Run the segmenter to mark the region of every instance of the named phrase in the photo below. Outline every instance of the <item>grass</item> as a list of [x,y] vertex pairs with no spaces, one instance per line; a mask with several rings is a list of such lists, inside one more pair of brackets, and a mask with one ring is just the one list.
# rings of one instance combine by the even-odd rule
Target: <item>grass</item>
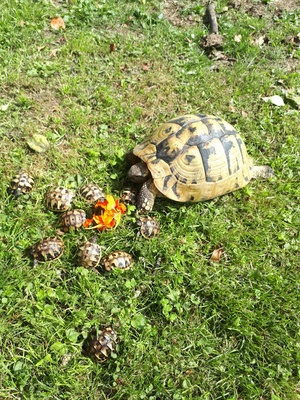
[[[244,2],[244,8],[225,1],[218,1],[219,32],[224,36],[224,56],[235,58],[235,62],[217,61],[208,57],[198,44],[207,31],[202,18],[206,2],[184,1],[132,1],[92,0],[54,1],[2,0],[0,7],[0,86],[0,149],[2,156],[0,271],[1,315],[0,336],[1,348],[0,399],[206,399],[266,400],[299,399],[299,283],[299,109],[287,105],[280,107],[262,101],[262,97],[291,93],[299,96],[299,37],[300,15],[295,2]],[[123,155],[161,123],[177,115],[193,112],[216,114],[226,119],[242,132],[249,152],[259,164],[272,165],[277,177],[269,181],[253,181],[244,189],[206,203],[177,204],[165,199],[157,200],[153,213],[161,224],[161,235],[149,241],[138,235],[134,212],[124,218],[116,231],[102,233],[98,240],[107,255],[112,250],[127,250],[135,259],[134,270],[97,275],[76,265],[76,253],[81,242],[93,233],[86,231],[63,234],[66,250],[59,260],[34,267],[27,248],[44,237],[56,234],[60,218],[44,208],[44,195],[49,186],[60,184],[75,189],[90,181],[100,184],[107,192],[118,196],[128,169]],[[82,344],[92,328],[110,325],[116,330],[120,339],[116,353],[104,364],[98,365],[82,355]],[[7,195],[8,182],[20,167],[34,175],[35,187],[31,194],[14,200]],[[44,134],[52,146],[46,153],[36,154],[26,145],[26,137],[34,133]],[[67,29],[55,32],[50,27],[50,19],[57,15],[64,18]],[[219,263],[209,261],[213,250],[221,244],[224,252]],[[87,206],[77,197],[75,206]],[[110,54],[110,44],[115,44],[116,50]],[[254,42],[262,36],[263,43]]]

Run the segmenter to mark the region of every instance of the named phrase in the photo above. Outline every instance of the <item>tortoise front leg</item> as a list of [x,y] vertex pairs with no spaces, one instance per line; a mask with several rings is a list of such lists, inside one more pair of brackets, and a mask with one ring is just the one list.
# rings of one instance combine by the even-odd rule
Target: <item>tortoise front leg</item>
[[137,200],[137,211],[142,214],[150,212],[152,210],[155,200],[155,198],[158,192],[154,184],[152,179],[147,181],[142,185],[142,186],[139,192]]

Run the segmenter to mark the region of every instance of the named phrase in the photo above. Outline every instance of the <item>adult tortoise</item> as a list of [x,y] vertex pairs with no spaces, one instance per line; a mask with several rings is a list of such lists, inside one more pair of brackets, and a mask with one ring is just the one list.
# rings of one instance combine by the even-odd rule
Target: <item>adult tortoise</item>
[[141,161],[131,167],[128,173],[128,178],[134,182],[139,183],[144,182],[138,195],[137,204],[137,210],[143,214],[152,210],[156,195],[161,194],[170,199],[180,202],[195,202],[209,200],[241,188],[247,185],[251,179],[259,177],[268,178],[274,176],[273,170],[268,166],[254,166],[252,159],[248,155],[245,145],[240,135],[231,125],[221,118],[210,115],[197,114],[180,116],[165,123],[155,130],[153,134],[133,149],[133,154],[138,157]]

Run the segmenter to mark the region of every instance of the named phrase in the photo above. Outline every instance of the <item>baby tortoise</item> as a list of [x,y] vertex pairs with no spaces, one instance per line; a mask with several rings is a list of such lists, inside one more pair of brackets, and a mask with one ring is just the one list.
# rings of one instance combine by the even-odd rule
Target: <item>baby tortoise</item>
[[62,222],[62,223],[61,227],[62,231],[67,232],[71,230],[75,230],[81,228],[86,220],[86,213],[84,210],[80,209],[73,209],[75,210],[70,210],[63,213],[61,218]]
[[133,259],[131,255],[123,251],[115,251],[104,257],[101,261],[101,266],[102,264],[106,271],[110,271],[115,268],[121,269],[122,270],[126,270],[131,269],[133,263]]
[[102,201],[101,202],[105,201],[105,195],[102,189],[96,185],[92,184],[87,184],[80,189],[80,193],[83,198],[89,202],[89,203],[94,204],[98,201]]
[[127,187],[123,189],[122,190],[120,194],[120,201],[125,204],[128,205],[135,205],[137,200],[137,193],[138,193],[136,189],[128,187]]
[[72,201],[73,201],[74,193],[70,190],[64,187],[59,186],[51,189],[46,193],[46,205],[50,210],[58,212],[64,212],[70,209]]
[[119,340],[115,331],[111,327],[107,327],[99,332],[91,332],[84,344],[84,353],[92,359],[93,361],[101,363],[106,361],[110,357],[111,353],[115,351],[117,343]]
[[153,238],[154,237],[158,235],[160,231],[160,227],[158,222],[155,217],[143,216],[141,216],[137,221],[138,226],[140,226],[140,232],[143,237],[147,239]]
[[51,261],[57,259],[63,254],[64,248],[64,244],[62,240],[58,237],[49,237],[44,239],[32,246],[31,251],[32,254],[34,259],[34,266],[39,262],[44,262]]
[[80,247],[79,251],[78,260],[78,264],[88,269],[91,269],[96,271],[95,269],[98,265],[101,259],[101,253],[102,255],[101,246],[96,243],[96,239],[95,237],[87,241]]
[[10,186],[8,190],[9,194],[11,194],[16,197],[20,196],[21,194],[25,194],[29,193],[32,189],[34,184],[34,180],[33,179],[29,174],[24,172],[20,172],[20,173],[15,175],[12,179],[10,183]]

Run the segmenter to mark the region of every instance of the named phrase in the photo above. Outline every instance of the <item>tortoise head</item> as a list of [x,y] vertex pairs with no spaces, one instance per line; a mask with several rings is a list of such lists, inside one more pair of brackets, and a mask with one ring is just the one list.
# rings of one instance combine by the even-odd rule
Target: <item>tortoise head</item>
[[146,181],[150,176],[150,173],[148,168],[145,162],[142,161],[138,163],[133,165],[132,165],[128,172],[128,178],[133,182],[138,183],[142,183]]

